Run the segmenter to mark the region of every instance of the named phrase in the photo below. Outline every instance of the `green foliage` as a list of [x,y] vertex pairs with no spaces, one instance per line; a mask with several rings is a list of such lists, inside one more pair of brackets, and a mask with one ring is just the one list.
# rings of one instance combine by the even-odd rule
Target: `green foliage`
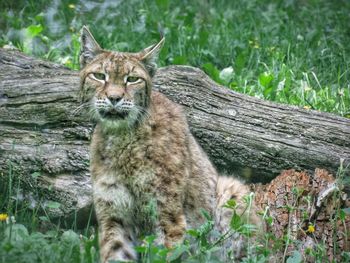
[[5,225],[0,225],[0,232],[3,238],[0,241],[0,262],[12,262],[17,263],[24,262],[28,263],[33,262],[46,262],[50,263],[65,262],[98,262],[98,254],[96,249],[97,245],[97,239],[93,235],[89,238],[78,234],[71,230],[68,230],[62,233],[61,231],[50,231],[44,234],[36,231],[30,234],[26,227],[21,224],[9,224]]
[[[83,25],[88,25],[103,48],[124,51],[137,51],[159,40],[158,28],[162,29],[167,40],[160,56],[160,65],[185,64],[202,68],[215,81],[236,91],[261,98],[323,111],[333,112],[350,118],[350,37],[349,33],[350,15],[350,2],[345,0],[334,1],[320,0],[301,1],[295,0],[192,1],[168,0],[93,1],[63,0],[54,1],[38,0],[0,1],[0,46],[15,47],[29,54],[63,64],[72,69],[79,69],[79,31]],[[0,212],[10,215],[8,222],[0,221],[0,262],[99,262],[97,239],[89,225],[81,234],[75,230],[64,230],[52,223],[45,209],[60,209],[60,204],[54,201],[38,204],[29,196],[27,201],[22,201],[21,183],[12,179],[16,168],[9,164],[8,181],[0,186]],[[217,262],[215,255],[224,241],[238,233],[249,240],[257,230],[236,210],[237,204],[231,200],[225,206],[233,211],[229,231],[220,235],[215,233],[213,220],[206,214],[207,220],[200,228],[188,230],[188,239],[172,250],[156,245],[154,236],[147,236],[137,249],[143,262]],[[280,240],[268,232],[259,239],[248,243],[246,258],[241,262],[266,262],[269,257],[285,248],[286,243],[293,242],[288,235]],[[326,256],[325,245],[321,243],[305,252],[315,258],[315,262],[324,262]],[[299,251],[294,251],[285,261],[290,262],[302,262]],[[338,210],[334,220],[343,220],[350,212],[348,208]],[[263,217],[267,225],[273,224],[274,219],[266,208]],[[338,176],[344,184],[350,184],[341,169]],[[349,252],[340,252],[344,262],[350,262]],[[39,229],[40,224],[51,225],[49,232]],[[34,171],[30,176],[35,181],[42,175]],[[247,197],[247,212],[251,202]],[[33,188],[33,195],[40,195]],[[291,205],[289,211],[297,209]]]
[[8,180],[1,179],[5,183],[0,184],[0,214],[8,216],[6,220],[0,218],[0,262],[11,262],[15,263],[28,262],[28,263],[43,262],[53,263],[60,262],[98,262],[99,257],[98,253],[97,238],[94,234],[94,229],[87,225],[85,230],[81,234],[73,231],[61,229],[59,225],[53,224],[48,213],[48,209],[59,209],[61,204],[54,201],[41,201],[35,182],[42,175],[38,172],[34,172],[27,176],[33,180],[30,189],[30,193],[23,194],[24,185],[20,180],[20,175],[16,173],[16,166],[10,162],[8,162],[9,171],[6,175]]
[[[218,234],[215,229],[213,220],[207,212],[202,211],[203,215],[206,219],[206,223],[195,229],[190,229],[187,231],[188,237],[183,243],[172,249],[168,249],[160,246],[155,245],[156,236],[149,236],[144,239],[142,245],[135,249],[141,254],[141,262],[166,262],[166,260],[170,262],[184,262],[188,263],[201,262],[221,262],[219,259],[219,255],[221,247],[225,241],[233,237],[234,235],[241,234],[247,237],[256,232],[256,228],[246,222],[244,215],[238,215],[236,211],[236,204],[232,199],[224,206],[232,210],[233,214],[231,222],[231,227],[224,233]],[[251,254],[246,258],[244,262],[259,262],[258,260],[266,258],[262,255]],[[250,206],[247,203],[247,208]]]
[[[299,245],[297,240],[291,240],[288,232],[283,238],[277,238],[270,233],[263,233],[257,232],[257,228],[251,225],[247,220],[254,194],[244,197],[245,204],[243,212],[238,213],[238,204],[233,200],[228,201],[224,207],[233,211],[229,229],[224,233],[217,233],[212,218],[204,211],[202,212],[207,221],[198,228],[186,231],[188,235],[183,243],[170,250],[156,244],[156,236],[146,236],[136,250],[140,256],[140,263],[160,263],[164,262],[183,263],[221,262],[218,257],[222,246],[231,238],[244,237],[246,245],[242,248],[245,252],[245,256],[239,262],[259,263],[268,262],[276,255],[281,258],[281,252],[288,246],[293,245],[296,249]],[[26,226],[15,221],[27,219],[19,212],[5,221],[0,221],[0,262],[53,262],[77,263],[90,262],[99,262],[98,244],[94,229],[88,226],[83,232],[62,229],[54,224],[49,231],[41,231],[32,225],[29,230]],[[325,262],[326,256],[325,244],[319,243],[314,247],[306,249],[306,255],[310,256],[317,262]],[[296,263],[303,262],[303,258],[299,250],[294,250],[285,260],[289,263]],[[345,213],[348,213],[347,209],[342,209],[334,220],[345,220]],[[342,257],[342,262],[347,262],[350,257],[348,252],[340,252]],[[268,207],[262,217],[268,225],[272,218],[268,216]],[[294,189],[293,193],[298,197],[303,191],[299,189]],[[228,249],[227,257],[232,259],[232,251]],[[297,207],[290,207],[291,211],[296,211]],[[28,210],[26,212],[28,217],[32,212]],[[50,219],[45,217],[44,223]],[[33,217],[38,217],[32,214]]]
[[160,55],[160,65],[185,64],[200,67],[216,81],[227,86],[236,91],[278,102],[297,105],[310,109],[333,112],[350,118],[350,52],[348,28],[350,21],[350,2],[345,0],[336,1],[318,0],[313,1],[283,0],[270,1],[266,0],[222,1],[194,1],[144,0],[116,1],[108,0],[104,2],[72,0],[46,1],[42,0],[18,1],[1,1],[0,6],[0,46],[12,45],[27,53],[61,63],[71,68],[78,69],[79,31],[84,24],[89,26],[99,42],[107,49],[116,49],[122,51],[137,51],[159,40],[158,27],[164,32],[166,39],[165,45]]

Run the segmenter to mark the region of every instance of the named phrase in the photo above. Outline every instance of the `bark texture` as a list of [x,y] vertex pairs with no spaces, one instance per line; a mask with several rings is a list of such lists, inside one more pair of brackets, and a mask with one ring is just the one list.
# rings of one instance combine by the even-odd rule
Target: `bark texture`
[[235,172],[251,181],[260,182],[267,182],[279,174],[281,170],[293,168],[312,171],[317,167],[323,167],[335,173],[342,158],[346,166],[350,161],[350,120],[333,115],[314,111],[310,111],[290,106],[278,104],[237,93],[215,83],[201,71],[192,67],[174,66],[160,70],[155,81],[157,88],[173,100],[185,106],[192,131],[203,147],[220,170],[225,170],[229,173]]
[[[79,83],[78,73],[58,65],[29,57],[19,52],[0,49],[0,190],[8,189],[9,184],[14,189],[11,194],[16,198],[28,203],[28,207],[43,207],[50,216],[54,218],[71,216],[86,223],[91,210],[91,188],[88,169],[89,163],[88,145],[92,129],[87,112],[80,109],[77,94]],[[184,66],[172,66],[159,69],[154,81],[155,88],[185,107],[192,132],[220,171],[239,175],[252,182],[267,182],[278,175],[283,169],[293,168],[299,170],[313,171],[317,167],[325,168],[335,174],[342,159],[345,168],[350,162],[350,120],[333,115],[265,101],[234,92],[215,83],[200,70],[192,67]],[[261,204],[277,204],[283,194],[275,191],[282,187],[287,193],[294,182],[307,180],[303,173],[294,173],[290,176],[282,175],[263,188],[256,188]],[[284,223],[289,217],[276,206],[275,213],[281,213]],[[315,197],[319,193],[309,185],[309,193]],[[272,230],[279,235],[286,226],[281,224],[281,229]],[[265,191],[272,195],[261,197]],[[59,207],[51,201],[61,203]]]
[[[342,185],[341,180],[337,180],[327,171],[323,169],[316,169],[312,176],[305,172],[298,172],[294,170],[286,170],[268,184],[264,185],[251,185],[251,189],[256,193],[256,202],[262,211],[265,210],[267,216],[271,217],[271,222],[267,226],[267,232],[272,233],[274,238],[287,240],[275,258],[277,262],[284,262],[283,258],[291,255],[294,250],[299,251],[303,255],[306,262],[315,262],[312,252],[317,250],[318,245],[325,247],[325,255],[331,263],[334,260],[341,260],[341,254],[345,251],[350,252],[350,216],[349,212],[345,213],[343,209],[349,207],[350,201],[347,196],[342,190]],[[320,252],[315,253],[320,255]]]

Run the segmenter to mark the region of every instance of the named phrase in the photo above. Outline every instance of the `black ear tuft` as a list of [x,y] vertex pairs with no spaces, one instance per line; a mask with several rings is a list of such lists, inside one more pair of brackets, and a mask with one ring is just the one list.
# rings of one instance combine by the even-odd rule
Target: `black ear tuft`
[[83,26],[82,30],[81,31],[81,39],[80,60],[80,65],[82,69],[84,67],[93,60],[96,56],[102,52],[101,48],[92,35],[87,26]]
[[158,43],[146,48],[140,52],[141,56],[141,61],[143,62],[151,77],[154,75],[157,67],[157,64],[158,56],[162,47],[164,43],[165,39],[163,36],[162,38]]

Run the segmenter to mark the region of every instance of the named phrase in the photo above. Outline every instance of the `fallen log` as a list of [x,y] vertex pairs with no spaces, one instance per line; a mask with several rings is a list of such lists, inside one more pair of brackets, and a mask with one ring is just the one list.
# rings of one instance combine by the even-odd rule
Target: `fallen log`
[[[91,202],[91,189],[88,169],[89,159],[88,148],[92,127],[86,112],[77,110],[79,105],[77,94],[79,83],[78,73],[56,64],[32,58],[17,51],[0,49],[0,191],[9,186],[27,194],[28,198],[37,198],[53,218],[78,212],[77,218],[86,218]],[[267,182],[279,174],[280,170],[292,168],[312,171],[317,167],[326,168],[334,174],[338,168],[341,159],[345,168],[350,162],[350,120],[330,114],[307,110],[262,100],[232,91],[215,83],[200,70],[192,67],[184,66],[171,66],[159,69],[154,81],[155,88],[173,100],[183,105],[186,111],[192,132],[220,171],[237,174],[252,182]],[[58,207],[52,204],[52,200],[62,204]],[[22,185],[16,189],[16,184]],[[84,216],[79,217],[81,211]]]

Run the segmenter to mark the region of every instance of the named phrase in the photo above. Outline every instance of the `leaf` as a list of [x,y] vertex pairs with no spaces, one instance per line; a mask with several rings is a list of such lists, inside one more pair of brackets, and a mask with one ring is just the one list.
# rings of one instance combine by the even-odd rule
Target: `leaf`
[[73,245],[78,245],[80,244],[80,240],[79,235],[72,230],[68,230],[64,232],[61,237],[61,241],[68,245],[68,247],[71,247]]
[[62,234],[62,235],[61,239],[68,240],[74,240],[79,239],[79,237],[77,233],[76,233],[72,230],[68,230],[66,231]]
[[145,242],[149,243],[147,244],[152,244],[156,238],[154,235],[148,235],[150,236],[146,236],[144,240],[145,240]]
[[231,209],[235,209],[237,205],[236,201],[232,199],[228,200],[223,206],[223,207]]
[[339,210],[338,215],[340,220],[343,221],[344,221],[346,217],[346,212],[345,214],[344,210]]
[[300,252],[297,251],[293,251],[293,255],[288,258],[286,262],[289,263],[298,263],[302,262],[302,254],[301,256]]
[[240,216],[234,211],[233,215],[231,219],[230,226],[233,230],[237,230],[241,227],[242,223],[242,220]]
[[29,36],[33,38],[34,37],[38,35],[42,32],[43,28],[41,24],[37,24],[39,25],[30,25],[30,26],[26,28],[26,31]]
[[173,62],[172,63],[176,65],[183,65],[188,64],[187,58],[184,56],[176,56],[173,60]]
[[239,232],[242,234],[247,236],[251,234],[252,233],[257,231],[257,229],[256,225],[250,224],[244,224],[241,228]]
[[44,13],[42,12],[38,14],[34,17],[35,21],[39,22],[39,23],[44,21]]
[[169,5],[169,0],[156,0],[156,2],[157,6],[161,9],[167,9]]
[[267,216],[265,220],[268,225],[272,226],[273,222],[273,218],[270,216],[268,216],[268,218]]
[[169,257],[167,259],[168,261],[172,261],[178,259],[182,254],[188,250],[189,249],[185,246],[183,245],[179,245],[181,246],[178,246],[171,252]]
[[206,47],[204,46],[208,45],[209,32],[205,30],[204,29],[203,27],[202,29],[199,33],[199,38],[198,42],[201,47]]
[[45,222],[50,220],[45,216],[39,216],[39,218],[41,221],[45,221]]
[[27,229],[24,225],[20,224],[14,224],[11,226],[7,227],[5,231],[5,236],[8,238],[12,237],[11,238],[12,241],[18,241],[23,240],[29,237],[29,234]]
[[56,230],[50,230],[46,232],[46,236],[50,237],[51,238],[57,238],[59,234]]
[[247,58],[247,54],[243,52],[240,52],[236,58],[235,63],[235,68],[237,71],[237,73],[240,73],[244,67],[246,63]]
[[197,238],[199,235],[198,231],[194,229],[191,229],[187,230],[187,233],[192,236]]
[[38,172],[35,172],[30,175],[35,179],[39,177],[40,176],[42,175]]
[[53,201],[47,201],[45,205],[46,205],[46,207],[53,209],[58,209],[61,205],[60,203]]
[[272,81],[274,78],[272,74],[268,72],[265,72],[259,75],[259,82],[265,89],[270,87],[270,85]]
[[221,80],[219,74],[220,76],[220,71],[211,63],[206,63],[202,65],[202,67],[207,74],[215,81],[221,84],[223,84]]
[[350,214],[350,209],[349,207],[347,208],[341,209],[339,212],[339,216],[340,220],[344,222],[346,218],[346,216]]
[[145,246],[138,246],[136,247],[135,248],[136,252],[141,253],[146,253],[147,249]]
[[206,210],[202,209],[201,210],[202,215],[206,218],[207,221],[212,221],[212,219],[208,212]]

